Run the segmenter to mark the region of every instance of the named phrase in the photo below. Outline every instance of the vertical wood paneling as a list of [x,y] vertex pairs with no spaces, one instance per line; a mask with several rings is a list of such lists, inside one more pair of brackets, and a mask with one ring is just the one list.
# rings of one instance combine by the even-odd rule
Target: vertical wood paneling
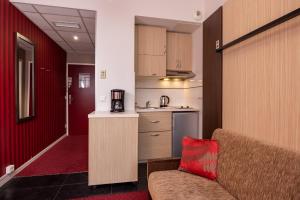
[[[228,49],[223,52],[223,128],[233,130],[244,135],[291,150],[300,152],[300,66],[300,17],[297,17],[239,44]],[[231,36],[236,37],[233,33],[236,30],[241,30],[252,29],[254,24],[259,24],[256,22],[266,22],[265,18],[258,14],[259,18],[249,16],[257,14],[255,8],[257,1],[248,2],[248,8],[237,6],[245,1],[231,0],[224,10],[224,18],[229,19],[233,14],[233,10],[237,17],[244,13],[245,17],[249,17],[248,24],[244,24],[234,21],[230,22],[225,20],[223,25],[224,35],[228,35],[231,41]],[[264,0],[265,5],[269,2],[269,11],[267,16],[272,16],[276,18],[271,11],[278,13],[278,17],[291,6],[297,4],[296,1],[272,1],[272,3]],[[237,33],[240,35],[243,31]]]
[[224,12],[223,19],[223,25],[224,23],[223,32],[223,40],[224,44],[226,44],[241,36],[242,36],[257,28],[262,26],[300,7],[300,0],[228,0],[223,7]]
[[[7,0],[0,0],[0,169],[0,176],[5,173],[5,167],[10,164],[14,164],[18,167],[35,155],[58,138],[65,133],[65,102],[64,98],[65,92],[65,82],[66,54],[62,49],[21,13]],[[14,81],[15,65],[14,57],[15,37],[15,32],[19,32],[32,40],[36,46],[35,56],[36,100],[36,117],[32,120],[20,124],[16,124],[15,113],[15,96],[14,92],[15,85]],[[41,68],[51,69],[49,71],[41,70]]]

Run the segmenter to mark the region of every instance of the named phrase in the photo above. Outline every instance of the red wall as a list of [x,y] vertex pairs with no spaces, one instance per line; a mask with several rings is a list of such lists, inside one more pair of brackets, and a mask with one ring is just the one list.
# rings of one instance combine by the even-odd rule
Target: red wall
[[[64,97],[65,93],[66,57],[66,52],[62,49],[22,14],[7,0],[0,0],[0,176],[5,173],[5,167],[11,163],[18,167],[45,148],[65,133],[65,102]],[[16,124],[15,113],[15,101],[14,66],[15,62],[14,59],[15,33],[16,31],[32,40],[35,44],[35,49],[36,99],[36,117],[32,120],[20,124]],[[41,68],[49,69],[51,71],[42,70]]]

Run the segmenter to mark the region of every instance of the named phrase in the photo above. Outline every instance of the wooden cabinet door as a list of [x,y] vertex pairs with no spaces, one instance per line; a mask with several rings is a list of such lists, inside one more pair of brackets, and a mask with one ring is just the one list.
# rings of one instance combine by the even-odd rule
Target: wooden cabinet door
[[167,158],[171,157],[172,151],[172,135],[171,131],[165,131],[163,132],[151,132],[139,133],[138,136],[138,159],[141,160],[155,159],[162,158]]
[[140,113],[139,120],[139,132],[144,132],[163,131],[171,131],[172,127],[172,113],[170,112],[147,112],[143,113]]
[[180,34],[179,32],[178,37],[178,42],[179,58],[178,58],[180,61],[180,70],[183,71],[192,71],[192,35],[190,34]]
[[177,71],[192,71],[192,35],[190,34],[180,33],[168,32],[167,35],[167,68],[168,70]]
[[136,28],[136,61],[135,59],[136,65],[136,70],[137,76],[154,76],[161,77],[166,76],[166,28],[149,26],[137,25]]
[[178,48],[177,42],[178,44],[177,39],[178,39],[177,34],[172,32],[168,32],[167,35],[167,70],[170,70],[175,71],[179,70],[179,52],[177,46]]
[[137,38],[137,54],[140,55],[150,55],[161,56],[166,55],[166,28],[149,26],[138,25],[136,26],[137,32],[136,30]]
[[161,56],[143,55],[137,55],[137,65],[136,70],[137,76],[151,76],[156,77],[154,76],[161,77],[166,76],[166,56]]

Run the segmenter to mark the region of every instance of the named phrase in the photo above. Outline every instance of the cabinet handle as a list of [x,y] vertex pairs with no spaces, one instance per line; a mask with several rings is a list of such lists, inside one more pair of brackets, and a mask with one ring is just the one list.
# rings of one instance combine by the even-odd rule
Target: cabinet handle
[[161,122],[157,120],[155,121],[151,121],[151,123],[157,123]]
[[156,76],[158,74],[155,73],[153,74],[152,75],[152,76]]
[[161,135],[158,133],[154,134],[151,134],[151,136],[156,136],[154,137]]

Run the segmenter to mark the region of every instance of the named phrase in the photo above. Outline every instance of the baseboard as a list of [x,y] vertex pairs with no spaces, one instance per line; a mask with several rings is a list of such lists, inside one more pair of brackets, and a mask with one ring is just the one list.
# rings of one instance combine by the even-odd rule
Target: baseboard
[[0,178],[0,187],[1,187],[7,182],[11,179],[17,174],[30,164],[41,156],[54,146],[56,144],[67,136],[67,134],[65,134],[62,136],[40,152],[29,160],[22,165],[13,172],[12,174],[8,175],[6,174],[1,177]]

